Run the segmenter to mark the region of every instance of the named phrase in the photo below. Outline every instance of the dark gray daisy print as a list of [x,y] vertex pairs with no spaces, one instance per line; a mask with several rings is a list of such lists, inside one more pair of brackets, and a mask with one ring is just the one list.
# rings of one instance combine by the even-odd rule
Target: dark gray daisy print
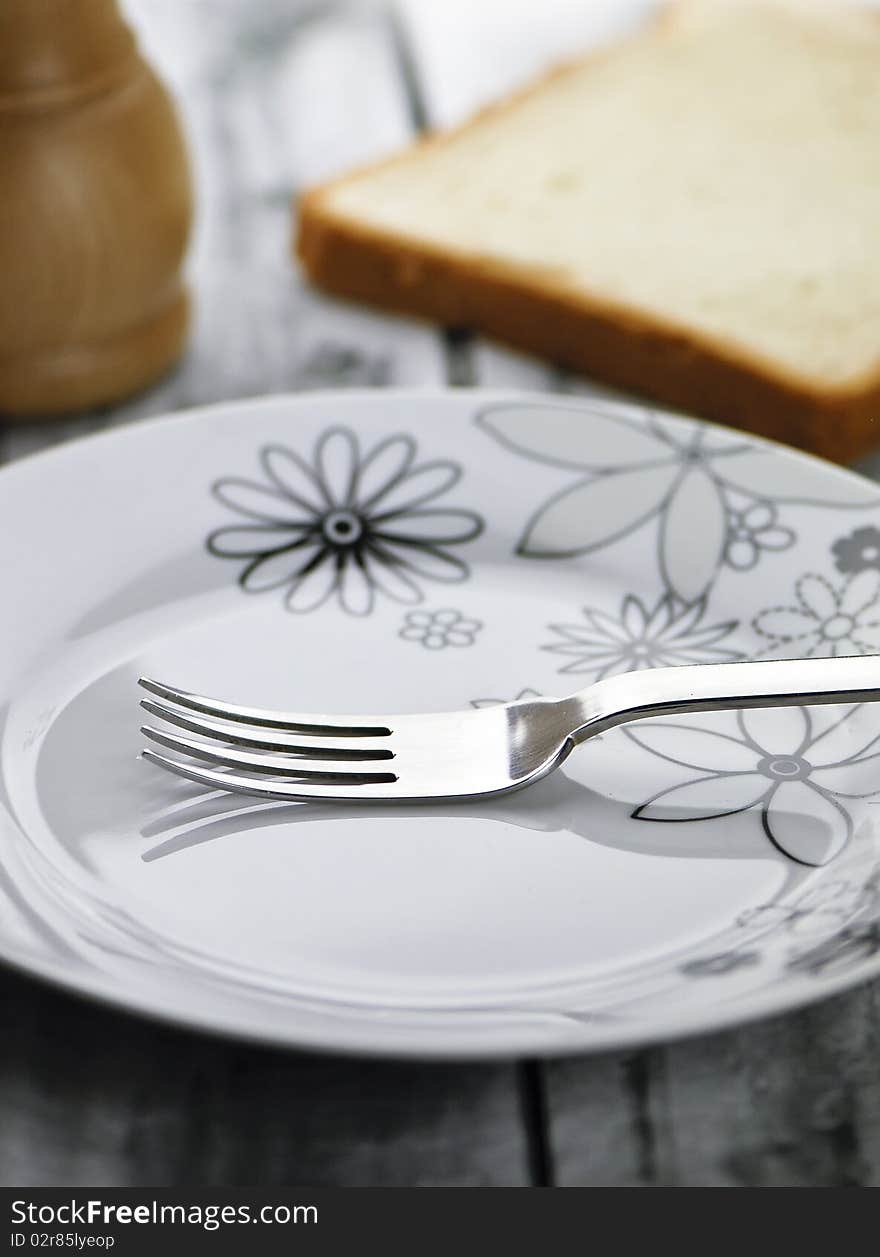
[[259,452],[262,480],[226,477],[212,487],[217,500],[244,518],[243,522],[217,529],[208,537],[208,551],[220,557],[243,561],[238,583],[250,594],[283,589],[285,606],[292,612],[311,612],[333,600],[352,615],[368,615],[379,595],[410,605],[421,601],[424,582],[459,583],[468,578],[469,566],[452,549],[477,538],[484,526],[478,513],[439,502],[461,480],[461,466],[449,460],[417,461],[415,441],[408,435],[392,435],[363,452],[358,438],[350,429],[335,427],[319,437],[310,463],[286,446],[268,445]]

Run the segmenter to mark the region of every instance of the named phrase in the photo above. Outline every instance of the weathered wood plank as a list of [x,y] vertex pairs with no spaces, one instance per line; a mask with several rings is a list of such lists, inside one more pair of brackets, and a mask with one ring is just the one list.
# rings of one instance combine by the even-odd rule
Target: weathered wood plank
[[[14,1186],[215,1185],[522,1184],[529,1181],[529,1158],[521,1114],[519,1076],[515,1066],[441,1066],[364,1062],[270,1051],[193,1035],[88,1005],[6,972],[0,972],[0,1181]],[[180,407],[293,388],[380,384],[432,385],[446,378],[447,360],[442,338],[429,329],[336,304],[302,287],[290,256],[290,193],[350,162],[369,159],[408,137],[410,122],[382,14],[271,0],[248,6],[232,0],[129,0],[128,11],[178,96],[192,144],[200,214],[190,265],[198,310],[190,352],[177,370],[145,395],[117,408],[60,423],[35,423],[2,429],[0,449],[7,460],[90,430]]]
[[874,984],[802,1012],[651,1051],[553,1063],[546,1069],[555,1161],[559,1185],[621,1184],[683,1186],[876,1186],[880,1180],[880,1067],[877,1050],[880,992]]
[[526,1179],[526,1154],[511,1068],[371,1062],[281,1052],[190,1034],[81,1002],[11,974],[1,974],[0,995],[4,1008],[4,1030],[0,1053],[0,1182],[13,1188],[40,1185],[89,1186],[178,1185],[521,1185]]

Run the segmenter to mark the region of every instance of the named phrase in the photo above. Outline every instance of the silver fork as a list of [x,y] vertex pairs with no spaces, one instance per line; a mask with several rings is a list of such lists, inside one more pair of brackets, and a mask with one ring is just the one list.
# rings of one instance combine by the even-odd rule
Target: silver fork
[[219,702],[141,677],[139,684],[161,701],[143,699],[141,707],[173,729],[143,726],[144,736],[173,755],[146,748],[143,757],[169,771],[208,786],[270,799],[369,803],[410,802],[495,796],[533,784],[557,768],[578,744],[617,725],[649,717],[733,709],[875,701],[880,699],[880,656],[848,657],[692,665],[631,672],[603,679],[583,691],[563,699],[537,699],[460,712],[412,715],[328,716],[268,711]]

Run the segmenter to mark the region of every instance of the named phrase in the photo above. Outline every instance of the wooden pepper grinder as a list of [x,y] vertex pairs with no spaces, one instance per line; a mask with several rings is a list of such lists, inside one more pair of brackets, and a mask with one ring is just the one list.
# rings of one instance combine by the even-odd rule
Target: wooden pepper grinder
[[0,412],[12,416],[64,412],[115,401],[147,385],[173,362],[182,351],[187,325],[187,298],[180,272],[191,220],[191,194],[187,156],[174,108],[163,86],[140,55],[114,0],[1,0],[0,5]]

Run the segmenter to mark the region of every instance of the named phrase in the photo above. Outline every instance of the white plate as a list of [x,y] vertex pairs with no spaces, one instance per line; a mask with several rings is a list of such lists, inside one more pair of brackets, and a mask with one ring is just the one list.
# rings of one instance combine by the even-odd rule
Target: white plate
[[0,656],[3,792],[0,838],[0,955],[74,989],[177,1021],[283,1043],[396,1054],[461,1055],[564,1052],[640,1042],[713,1027],[808,1002],[880,970],[877,804],[880,800],[880,708],[832,708],[646,722],[584,746],[553,777],[524,793],[484,804],[376,810],[265,803],[205,793],[139,761],[138,673],[249,705],[318,711],[431,710],[575,690],[606,672],[649,664],[768,655],[856,653],[880,648],[880,489],[852,474],[733,432],[611,403],[462,392],[326,394],[237,403],[130,428],[29,459],[0,474],[0,511],[5,599]]

